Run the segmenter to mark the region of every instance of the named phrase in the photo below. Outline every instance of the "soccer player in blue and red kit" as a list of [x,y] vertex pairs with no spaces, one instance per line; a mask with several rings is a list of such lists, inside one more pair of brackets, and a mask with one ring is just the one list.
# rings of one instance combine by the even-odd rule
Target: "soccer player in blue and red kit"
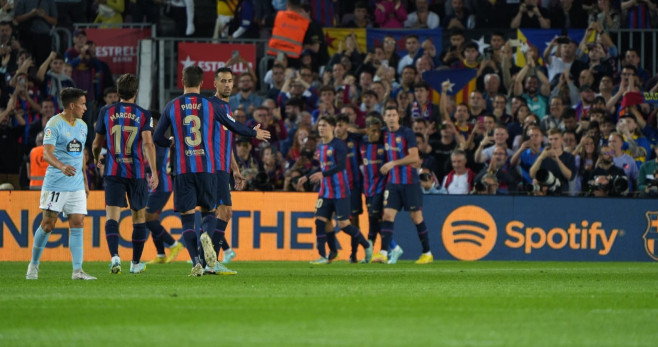
[[[146,225],[152,234],[152,239],[157,251],[157,256],[146,264],[158,264],[169,263],[174,260],[182,248],[183,244],[175,240],[172,236],[162,225],[160,221],[160,214],[162,210],[171,197],[173,189],[173,182],[171,176],[170,153],[170,148],[156,145],[156,151],[157,173],[159,176],[159,184],[157,188],[149,191],[149,193],[146,210]],[[161,116],[160,111],[150,110],[153,122],[155,128]],[[165,243],[169,245],[169,255],[165,255]]]
[[416,227],[422,246],[422,254],[415,264],[429,264],[434,260],[431,252],[428,231],[423,219],[422,210],[422,193],[417,170],[411,166],[419,161],[418,149],[414,132],[409,128],[399,125],[400,116],[396,107],[386,107],[384,114],[384,121],[388,128],[384,135],[384,143],[388,161],[381,167],[380,172],[388,175],[384,199],[384,210],[381,227],[382,241],[382,250],[373,257],[373,262],[388,262],[389,245],[393,236],[394,222],[397,212],[403,207],[410,212],[410,216]]
[[119,241],[119,224],[121,209],[127,206],[126,199],[127,194],[132,215],[133,227],[132,237],[133,255],[130,269],[130,273],[142,273],[147,265],[140,262],[145,242],[148,237],[145,221],[145,211],[149,188],[154,189],[158,186],[158,174],[153,174],[147,184],[144,157],[155,173],[156,155],[152,137],[152,120],[149,112],[134,103],[137,94],[138,80],[134,74],[124,74],[116,81],[120,101],[103,107],[100,111],[95,128],[96,134],[92,147],[93,154],[98,164],[103,145],[107,139],[107,153],[104,165],[105,202],[107,219],[105,225],[107,242],[111,258],[110,273],[117,274],[121,272],[121,264],[118,251]]
[[363,236],[358,228],[352,225],[349,220],[350,212],[350,189],[344,159],[347,155],[347,148],[344,142],[334,137],[336,121],[333,117],[321,116],[318,121],[318,132],[322,142],[318,145],[316,154],[322,169],[308,176],[303,176],[298,180],[298,185],[302,185],[309,179],[314,182],[321,182],[315,216],[317,247],[321,258],[311,262],[313,264],[326,264],[331,262],[326,255],[326,225],[334,212],[336,216],[339,229],[356,239],[364,247],[366,255],[366,263],[372,258],[372,247]]
[[215,159],[216,151],[213,142],[217,130],[215,120],[232,131],[244,136],[255,137],[262,141],[270,138],[270,133],[257,126],[253,130],[237,122],[225,112],[228,108],[199,94],[203,80],[203,70],[197,66],[188,66],[183,71],[184,94],[172,100],[166,105],[154,136],[155,143],[168,148],[172,143],[164,134],[171,126],[174,140],[173,163],[172,171],[174,176],[174,206],[180,213],[185,243],[194,265],[190,276],[203,276],[204,268],[200,260],[195,229],[195,208],[200,205],[202,214],[202,226],[201,242],[205,261],[210,268],[215,267],[217,261],[211,238],[215,231],[216,219],[214,212],[216,205],[216,192]]
[[[366,204],[368,211],[369,228],[368,239],[371,245],[375,243],[377,236],[380,232],[383,209],[384,191],[387,175],[381,174],[380,169],[386,160],[386,154],[382,136],[383,121],[379,115],[375,116],[371,115],[366,120],[366,133],[361,142],[360,149],[363,165],[362,164],[363,176],[363,192],[366,198]],[[402,248],[391,239],[388,264],[395,264],[403,252]]]

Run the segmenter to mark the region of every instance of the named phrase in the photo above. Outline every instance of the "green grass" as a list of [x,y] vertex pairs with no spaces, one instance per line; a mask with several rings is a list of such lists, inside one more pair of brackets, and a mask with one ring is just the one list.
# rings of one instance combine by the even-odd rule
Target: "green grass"
[[406,261],[396,265],[352,265],[342,262],[322,267],[298,262],[236,262],[228,266],[240,272],[237,276],[188,277],[189,264],[151,265],[143,275],[127,274],[128,262],[124,262],[124,274],[110,276],[107,263],[85,263],[85,271],[100,278],[96,281],[71,281],[70,263],[42,262],[38,281],[23,280],[28,263],[0,262],[0,346],[48,345],[139,346],[149,345],[178,346],[213,344],[243,346],[619,346],[656,346],[658,342],[658,263],[484,262],[453,262],[439,261],[427,266],[418,266]]

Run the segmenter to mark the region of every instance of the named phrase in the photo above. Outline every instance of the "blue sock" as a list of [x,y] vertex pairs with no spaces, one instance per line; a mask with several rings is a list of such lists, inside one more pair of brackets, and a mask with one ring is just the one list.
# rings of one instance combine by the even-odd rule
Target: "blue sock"
[[320,256],[327,258],[326,257],[326,248],[325,248],[327,241],[325,228],[326,226],[326,222],[318,219],[315,220],[316,230],[316,246]]
[[47,244],[50,233],[46,233],[40,225],[34,234],[34,239],[33,244],[31,264],[38,265],[43,252],[45,245]]
[[118,256],[119,234],[119,226],[118,222],[114,220],[108,219],[105,224],[106,236],[109,251],[111,256]]
[[175,242],[174,240],[164,228],[161,224],[159,220],[155,220],[146,222],[146,227],[151,231],[152,235],[152,239],[157,251],[158,255],[165,255],[164,244],[165,238],[167,238],[167,243],[171,244]]
[[72,257],[73,270],[78,270],[82,268],[83,258],[83,228],[70,228],[69,242],[69,246]]
[[148,234],[145,223],[139,223],[137,224],[133,224],[132,242],[133,250],[133,256],[132,261],[136,264],[140,262],[144,247],[144,243],[148,237]]
[[195,218],[195,214],[187,214],[185,215],[181,215],[182,229],[183,229],[182,236],[185,241],[185,245],[187,249],[191,259],[195,265],[200,261],[196,233],[194,229]]
[[224,249],[225,237],[225,230],[227,226],[227,222],[221,219],[217,219],[215,228],[215,232],[212,236],[213,244],[214,249],[218,256],[221,250]]
[[389,245],[389,249],[392,250],[397,247],[397,244],[394,239],[391,238],[391,241]]
[[381,250],[389,252],[389,246],[393,237],[393,232],[394,222],[382,221],[380,230],[382,235]]
[[418,235],[422,245],[422,253],[426,253],[430,251],[430,247],[429,236],[427,228],[424,222],[424,221],[416,225]]
[[208,233],[208,235],[212,237],[212,236],[215,232],[217,221],[217,219],[214,212],[202,212],[202,231]]

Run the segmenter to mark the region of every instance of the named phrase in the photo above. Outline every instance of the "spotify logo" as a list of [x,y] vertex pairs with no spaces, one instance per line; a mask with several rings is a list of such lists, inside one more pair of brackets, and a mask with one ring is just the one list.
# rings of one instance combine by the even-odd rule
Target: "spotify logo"
[[497,236],[497,230],[495,222],[492,216],[485,210],[477,206],[467,205],[456,209],[449,214],[444,222],[442,229],[442,240],[447,251],[454,257],[460,260],[472,261],[481,259],[487,255],[493,248],[495,244]]

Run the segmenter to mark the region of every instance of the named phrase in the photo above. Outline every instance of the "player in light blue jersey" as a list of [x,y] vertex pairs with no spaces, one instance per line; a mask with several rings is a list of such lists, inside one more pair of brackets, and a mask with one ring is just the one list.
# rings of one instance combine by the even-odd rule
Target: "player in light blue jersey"
[[41,193],[40,208],[43,212],[43,220],[34,235],[32,258],[25,279],[38,279],[39,261],[51,231],[55,228],[56,222],[60,212],[64,213],[68,218],[70,230],[69,246],[72,257],[73,268],[72,279],[77,280],[93,280],[97,278],[87,274],[82,270],[83,256],[83,221],[87,211],[87,198],[89,191],[83,168],[84,148],[88,130],[87,125],[81,119],[86,109],[86,92],[80,89],[72,88],[64,88],[60,94],[64,111],[49,120],[44,130],[44,158],[49,164],[45,176]]

